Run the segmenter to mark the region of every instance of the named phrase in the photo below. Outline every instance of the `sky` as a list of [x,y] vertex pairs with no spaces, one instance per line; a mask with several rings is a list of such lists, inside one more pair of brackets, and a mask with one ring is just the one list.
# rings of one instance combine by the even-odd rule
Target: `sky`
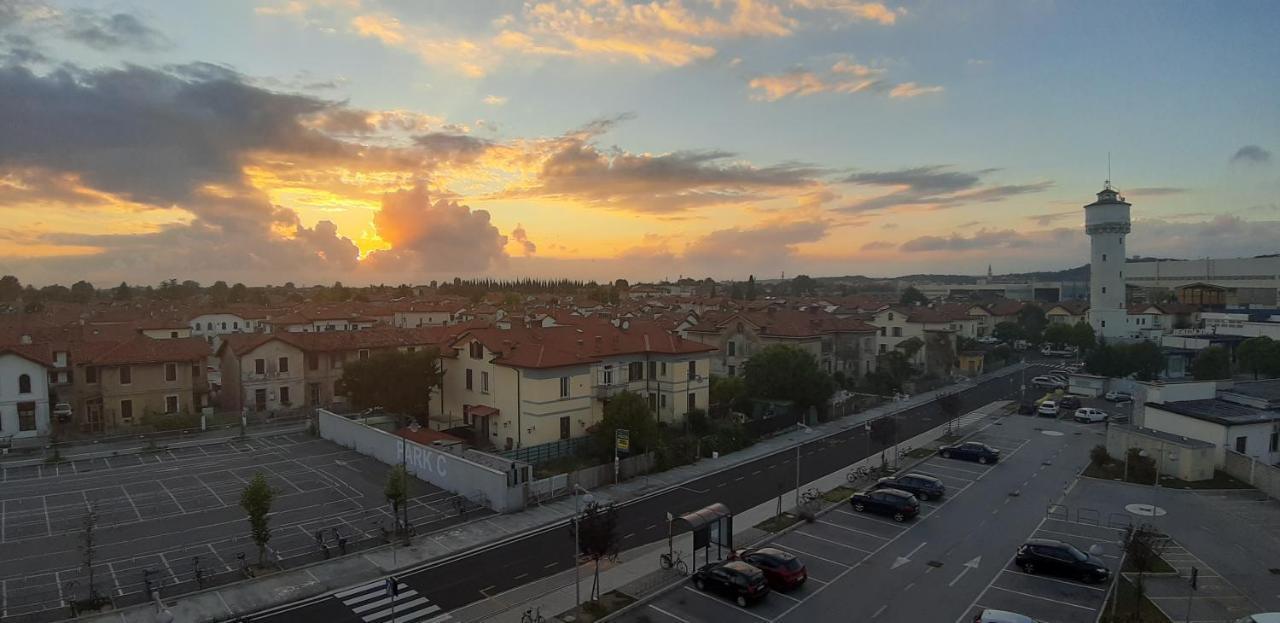
[[659,279],[971,273],[1058,269],[1088,262],[1082,211],[1109,176],[1134,206],[1129,254],[1164,257],[1234,257],[1280,251],[1280,37],[1280,3],[1244,0],[1229,3],[1076,1],[626,0],[221,0],[214,2],[0,0],[0,269],[30,283],[155,283],[168,278],[247,283],[420,283],[459,276]]

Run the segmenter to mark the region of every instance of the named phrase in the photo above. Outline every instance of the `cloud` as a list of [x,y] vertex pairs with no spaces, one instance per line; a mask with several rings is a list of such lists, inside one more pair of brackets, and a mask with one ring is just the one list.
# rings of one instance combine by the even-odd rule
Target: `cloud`
[[524,255],[527,256],[533,255],[537,249],[536,244],[529,239],[526,231],[521,224],[517,224],[516,228],[512,230],[510,238],[521,246]]
[[749,227],[733,227],[712,231],[688,243],[681,258],[683,262],[694,262],[711,270],[726,268],[738,271],[761,268],[772,270],[796,254],[796,244],[821,241],[826,236],[832,224],[825,218],[803,218],[798,220],[770,219]]
[[1179,187],[1138,187],[1125,190],[1126,194],[1136,196],[1143,196],[1150,197],[1175,195],[1190,192],[1190,189]]
[[860,250],[867,251],[877,251],[891,249],[897,246],[894,243],[886,241],[874,241],[863,244]]
[[854,0],[792,0],[792,5],[800,8],[838,13],[850,21],[870,21],[885,25],[893,25],[899,16],[906,14],[906,9],[900,8],[894,10],[879,2],[862,2]]
[[1263,164],[1270,163],[1272,154],[1271,152],[1257,145],[1247,145],[1241,147],[1234,153],[1230,159],[1230,163]]
[[509,196],[534,196],[577,199],[598,206],[655,214],[671,214],[695,208],[752,201],[771,197],[775,192],[810,190],[817,185],[821,169],[798,163],[758,166],[736,160],[731,152],[712,150],[651,154],[599,149],[592,141],[620,120],[600,120],[547,144],[532,185],[510,191]]
[[905,82],[894,87],[890,92],[890,97],[895,98],[912,98],[928,94],[944,92],[944,87],[940,86],[924,86],[918,85],[914,82]]
[[108,51],[120,49],[133,49],[147,51],[168,47],[171,43],[163,34],[148,25],[136,14],[122,12],[112,13],[80,8],[65,11],[36,0],[7,0],[0,5],[0,30],[15,27],[25,36],[38,35],[55,37],[79,43],[99,51]]
[[1004,249],[1030,246],[1032,242],[1019,233],[1011,229],[999,230],[982,229],[970,236],[966,236],[954,233],[948,236],[922,236],[905,242],[898,248],[905,252],[932,252],[937,251],[960,252],[975,250],[989,251],[995,249]]
[[445,271],[480,273],[504,262],[508,257],[504,249],[509,240],[491,223],[489,211],[478,210],[444,199],[433,201],[424,187],[420,186],[384,195],[381,208],[374,216],[373,222],[379,237],[392,246],[390,250],[372,252],[366,261],[372,269],[384,268],[400,271],[407,267],[421,272],[438,273]]
[[482,99],[485,104],[493,106],[501,106],[508,102],[508,98],[504,96],[489,95]]
[[997,169],[986,169],[970,172],[956,171],[944,166],[934,165],[887,171],[855,172],[843,178],[841,182],[855,185],[895,187],[899,189],[888,194],[863,200],[837,210],[849,213],[858,213],[898,207],[922,206],[939,209],[979,202],[997,202],[1015,196],[1040,192],[1053,186],[1052,182],[1046,181],[1024,184],[980,186],[982,178]]
[[1075,217],[1079,219],[1083,219],[1083,214],[1081,210],[1073,210],[1069,211],[1056,212],[1027,216],[1026,219],[1035,222],[1038,226],[1046,227],[1057,221],[1071,217]]
[[826,72],[818,72],[799,67],[777,74],[758,75],[748,79],[748,86],[752,91],[750,99],[771,102],[790,97],[804,97],[824,93],[838,93],[849,94],[866,93],[887,94],[893,98],[908,98],[942,91],[944,87],[936,86],[925,87],[909,82],[895,85],[887,80],[887,69],[879,67],[873,67],[844,58],[835,62]]

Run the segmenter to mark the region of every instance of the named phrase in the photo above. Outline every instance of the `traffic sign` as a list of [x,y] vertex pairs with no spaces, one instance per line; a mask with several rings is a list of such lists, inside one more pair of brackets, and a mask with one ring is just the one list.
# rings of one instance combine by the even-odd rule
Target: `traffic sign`
[[629,452],[629,430],[625,429],[615,429],[615,447],[617,451]]

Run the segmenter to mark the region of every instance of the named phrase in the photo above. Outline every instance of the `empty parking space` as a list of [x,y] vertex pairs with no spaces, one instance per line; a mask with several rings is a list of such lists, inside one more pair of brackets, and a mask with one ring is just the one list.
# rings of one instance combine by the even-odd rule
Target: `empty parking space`
[[[256,557],[239,503],[240,493],[254,475],[261,472],[275,492],[269,557],[288,563],[318,558],[322,552],[340,554],[340,545],[377,544],[394,525],[383,492],[388,466],[333,444],[298,434],[138,454],[76,460],[58,471],[44,466],[1,468],[4,486],[0,487],[0,587],[0,606],[8,617],[65,607],[67,600],[87,593],[88,575],[82,568],[79,548],[86,515],[93,511],[96,541],[95,589],[114,598],[138,594],[148,580],[162,589],[191,590],[222,573],[224,581],[240,577],[241,553],[252,563]],[[413,479],[410,489],[410,521],[423,532],[489,513],[471,504],[459,505],[452,494]]]

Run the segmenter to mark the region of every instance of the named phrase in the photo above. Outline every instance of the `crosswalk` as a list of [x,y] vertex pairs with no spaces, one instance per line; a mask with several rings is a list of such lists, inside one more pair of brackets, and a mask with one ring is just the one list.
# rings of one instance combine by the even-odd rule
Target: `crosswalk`
[[444,623],[451,620],[450,616],[413,589],[401,582],[394,598],[387,594],[387,581],[378,581],[340,592],[334,595],[339,599],[366,623]]

